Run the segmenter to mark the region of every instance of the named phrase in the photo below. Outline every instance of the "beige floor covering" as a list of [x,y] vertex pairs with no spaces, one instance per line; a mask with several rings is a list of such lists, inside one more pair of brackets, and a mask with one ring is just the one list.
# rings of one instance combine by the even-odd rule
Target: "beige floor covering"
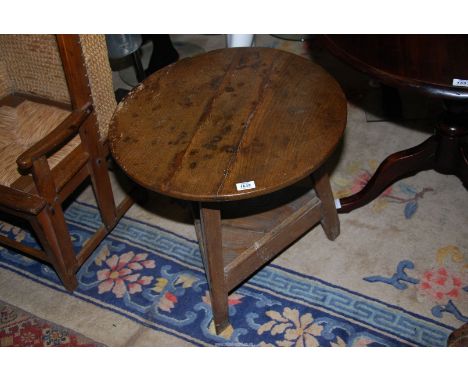
[[[392,276],[401,260],[410,259],[415,265],[415,269],[407,271],[409,275],[422,277],[424,271],[444,266],[461,275],[466,285],[468,268],[468,212],[466,207],[468,193],[456,177],[442,175],[432,171],[425,171],[399,182],[392,187],[393,195],[405,197],[401,190],[409,186],[419,192],[425,188],[433,188],[418,199],[418,209],[410,219],[405,218],[404,211],[405,203],[391,203],[389,198],[382,197],[362,208],[341,216],[341,235],[333,242],[328,241],[319,226],[315,228],[280,255],[274,262],[279,265],[326,281],[436,320],[430,313],[435,300],[413,285],[402,291],[384,283],[371,283],[364,281],[363,277],[374,275]],[[27,280],[11,272],[0,269],[0,299],[46,319],[77,331],[88,337],[111,346],[190,346],[188,342],[141,325],[118,314],[98,308],[93,305]],[[372,111],[366,110],[366,97],[374,92],[366,78],[355,72],[342,69],[344,86],[351,101],[348,108],[348,126],[342,145],[329,163],[331,169],[333,190],[337,194],[351,187],[360,169],[367,168],[372,171],[388,154],[419,144],[428,136],[431,126],[430,120],[418,119],[406,119],[400,124],[383,121],[372,122]],[[159,226],[190,238],[196,238],[188,209],[181,204],[151,193],[145,205],[134,205],[126,215]],[[262,37],[271,45],[301,53],[304,47],[298,42],[277,42],[272,38]],[[468,316],[468,299],[465,295],[455,301],[461,313]],[[440,321],[454,327],[461,326],[461,322],[452,315],[445,313]],[[328,69],[332,72],[341,65],[329,57],[319,62],[330,62]],[[79,198],[83,201],[93,202],[92,191],[88,188]],[[362,88],[352,88],[356,82]],[[118,182],[114,180],[114,186],[118,189]],[[457,256],[452,256],[456,248]]]

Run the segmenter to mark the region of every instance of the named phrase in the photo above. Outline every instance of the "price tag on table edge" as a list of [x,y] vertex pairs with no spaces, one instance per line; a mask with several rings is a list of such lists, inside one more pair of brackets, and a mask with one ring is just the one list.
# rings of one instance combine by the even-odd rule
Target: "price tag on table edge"
[[240,191],[252,189],[256,188],[255,182],[253,181],[250,181],[246,182],[236,183],[237,192],[238,191]]
[[453,79],[452,85],[454,86],[467,87],[468,87],[468,80],[466,79]]

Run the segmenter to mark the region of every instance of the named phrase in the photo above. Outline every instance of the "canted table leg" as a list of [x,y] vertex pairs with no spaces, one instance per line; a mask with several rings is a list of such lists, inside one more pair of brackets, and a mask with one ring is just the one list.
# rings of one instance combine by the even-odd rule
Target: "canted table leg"
[[340,232],[340,225],[328,175],[323,165],[312,176],[316,193],[322,204],[322,212],[321,225],[328,239],[333,240],[337,238]]
[[202,252],[206,272],[209,284],[213,317],[215,325],[216,333],[219,334],[229,325],[228,316],[228,292],[225,279],[222,247],[221,224],[221,215],[219,205],[210,203],[199,203],[200,223],[200,235],[199,239],[201,242],[200,248]]

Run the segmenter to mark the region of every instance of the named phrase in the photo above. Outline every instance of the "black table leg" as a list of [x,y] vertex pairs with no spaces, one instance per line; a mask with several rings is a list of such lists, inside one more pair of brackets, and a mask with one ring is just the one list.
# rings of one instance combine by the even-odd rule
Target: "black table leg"
[[135,70],[136,75],[138,82],[142,82],[146,77],[145,71],[144,71],[140,56],[138,51],[136,51],[132,53],[132,58]]

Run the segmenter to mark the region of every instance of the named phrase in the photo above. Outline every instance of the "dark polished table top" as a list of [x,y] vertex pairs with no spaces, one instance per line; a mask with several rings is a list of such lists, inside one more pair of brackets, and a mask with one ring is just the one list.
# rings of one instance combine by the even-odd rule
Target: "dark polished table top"
[[[468,35],[331,35],[323,36],[324,43],[333,53],[357,68],[377,78],[388,85],[400,87],[411,87],[435,96],[453,99],[468,99]],[[466,80],[465,86],[454,86],[454,79]]]

